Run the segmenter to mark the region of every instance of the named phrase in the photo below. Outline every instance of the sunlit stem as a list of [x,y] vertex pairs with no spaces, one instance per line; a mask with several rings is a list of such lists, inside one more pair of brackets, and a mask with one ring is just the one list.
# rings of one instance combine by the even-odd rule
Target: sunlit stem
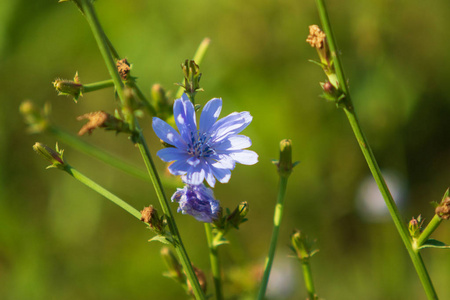
[[281,222],[283,214],[284,205],[284,201],[286,190],[287,185],[288,177],[280,176],[279,187],[278,192],[277,203],[275,209],[273,223],[274,225],[268,254],[266,258],[264,272],[260,288],[258,295],[258,300],[262,300],[264,298],[266,291],[274,258],[280,227]]
[[[151,181],[146,171],[130,164],[119,157],[112,154],[106,151],[86,142],[79,137],[71,134],[63,130],[58,127],[52,125],[48,128],[48,132],[54,135],[61,142],[83,153],[91,156],[107,164],[131,175],[142,180]],[[175,188],[179,185],[177,181],[168,179],[166,178],[162,178],[163,184],[172,188]]]
[[412,241],[406,224],[403,222],[397,207],[382,175],[373,153],[359,123],[358,119],[354,110],[349,91],[346,78],[340,62],[336,44],[329,20],[327,11],[323,0],[316,0],[323,29],[327,37],[330,51],[333,58],[336,71],[340,86],[345,95],[345,104],[344,111],[349,121],[356,138],[372,174],[384,199],[391,216],[403,242],[409,254],[421,282],[427,295],[428,299],[438,299],[430,278],[420,254],[413,249]]
[[[191,263],[183,244],[172,214],[159,177],[155,167],[147,145],[140,130],[139,125],[136,120],[136,127],[139,132],[136,142],[143,158],[153,184],[161,206],[163,211],[166,215],[168,226],[173,236],[175,249],[185,271],[188,279],[191,284],[196,299],[205,299],[204,295],[194,271]],[[111,52],[110,53],[111,44],[108,40],[98,20],[92,4],[89,0],[79,0],[87,21],[93,33],[95,39],[106,64],[108,70],[113,80],[118,95],[122,104],[125,105],[124,90],[121,78],[117,71]]]
[[126,211],[135,217],[140,220],[141,218],[141,213],[133,207],[126,202],[110,192],[84,175],[74,168],[66,164],[63,170],[76,179],[88,187],[95,191]]

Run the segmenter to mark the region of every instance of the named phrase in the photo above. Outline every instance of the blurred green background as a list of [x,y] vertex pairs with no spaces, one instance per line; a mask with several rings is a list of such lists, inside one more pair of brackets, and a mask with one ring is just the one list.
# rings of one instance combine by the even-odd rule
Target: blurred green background
[[[268,294],[271,299],[305,299],[306,295],[299,263],[289,256],[289,235],[296,227],[317,241],[320,252],[311,260],[318,295],[326,299],[424,299],[425,295],[406,252],[391,221],[379,207],[366,164],[343,113],[321,98],[319,82],[326,79],[321,69],[306,60],[316,58],[316,52],[305,42],[309,25],[319,23],[314,1],[205,1],[137,1],[98,0],[96,7],[105,31],[119,52],[133,64],[132,72],[147,96],[153,83],[160,83],[174,95],[182,76],[180,64],[192,55],[203,37],[212,38],[211,46],[201,66],[203,92],[196,97],[203,104],[212,97],[222,97],[224,101],[223,115],[236,111],[249,110],[255,119],[244,133],[251,137],[260,162],[253,166],[237,166],[229,183],[216,185],[215,194],[225,207],[233,208],[241,201],[247,200],[250,206],[249,221],[229,237],[233,244],[219,248],[224,266],[226,297],[230,299],[250,299],[268,248],[277,187],[277,173],[270,160],[278,158],[278,142],[284,138],[292,138],[294,160],[302,161],[291,176],[288,188],[285,214]],[[59,77],[70,79],[77,70],[83,83],[108,79],[106,68],[86,22],[72,3],[18,0],[0,2],[0,167],[0,299],[184,299],[184,292],[176,283],[162,275],[166,268],[158,255],[162,244],[146,242],[153,235],[141,223],[62,172],[45,169],[46,163],[31,150],[36,140],[54,146],[56,139],[50,135],[28,135],[19,110],[20,103],[28,98],[41,107],[46,101],[52,104],[52,120],[66,130],[76,133],[81,125],[76,116],[101,109],[112,113],[116,104],[111,89],[84,95],[76,105],[69,97],[58,97],[50,82]],[[448,37],[450,5],[448,1],[334,1],[328,7],[357,112],[382,169],[388,174],[392,189],[400,200],[404,222],[420,214],[428,220],[434,215],[429,201],[439,201],[449,184],[450,148],[449,112],[450,44]],[[150,204],[159,205],[150,185],[61,144],[69,163],[139,209]],[[210,276],[203,225],[188,216],[177,214],[177,221],[192,261]],[[440,298],[449,300],[450,254],[443,250],[424,250],[423,256]],[[124,136],[102,131],[81,138],[120,156],[136,165],[142,166],[140,154]],[[160,148],[147,115],[141,122],[153,153]],[[445,221],[433,237],[450,243],[450,227]]]

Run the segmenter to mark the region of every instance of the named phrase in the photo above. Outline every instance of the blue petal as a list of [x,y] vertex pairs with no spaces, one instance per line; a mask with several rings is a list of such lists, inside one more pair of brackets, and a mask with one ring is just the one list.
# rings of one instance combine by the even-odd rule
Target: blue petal
[[191,166],[184,160],[179,160],[174,162],[168,166],[168,170],[169,170],[171,174],[176,175],[185,175]]
[[174,118],[178,129],[183,139],[186,143],[191,143],[192,134],[197,134],[197,129],[194,106],[191,101],[187,98],[186,94],[182,94],[184,95],[179,99],[175,100],[173,109],[174,113]]
[[212,187],[216,186],[215,185],[216,180],[212,171],[210,167],[210,164],[208,164],[206,168],[205,166],[205,178],[208,184]]
[[186,147],[185,143],[181,140],[181,137],[179,133],[173,128],[164,121],[159,118],[155,117],[153,117],[152,122],[152,126],[154,131],[159,138],[165,142],[171,145],[173,145],[179,148],[184,148]]
[[252,120],[252,116],[247,112],[243,112],[239,113],[235,112],[217,121],[210,130],[213,142],[218,142],[230,135],[237,134],[243,130],[250,124]]
[[[221,168],[220,169],[220,164],[214,164],[210,166],[210,167],[214,175],[220,183],[227,183],[230,179],[231,175],[231,171],[229,169],[225,169]],[[218,165],[219,167],[217,167]]]
[[249,137],[242,135],[231,135],[226,138],[218,143],[216,143],[212,146],[216,151],[220,153],[220,150],[235,150],[247,148],[251,146],[251,140]]
[[212,126],[215,122],[219,116],[222,108],[222,100],[219,98],[214,98],[207,102],[202,111],[200,119],[200,132],[207,132]]
[[182,179],[187,183],[193,185],[198,185],[202,183],[205,177],[205,171],[202,164],[200,164],[196,166],[190,166],[190,167],[185,175],[183,175]]
[[256,152],[249,150],[237,150],[229,153],[228,155],[237,162],[241,164],[248,165],[252,165],[257,163],[258,161],[258,155]]
[[184,151],[177,148],[169,147],[170,148],[165,148],[158,151],[157,154],[160,158],[162,160],[166,162],[168,162],[180,160],[187,160],[190,156],[189,154]]

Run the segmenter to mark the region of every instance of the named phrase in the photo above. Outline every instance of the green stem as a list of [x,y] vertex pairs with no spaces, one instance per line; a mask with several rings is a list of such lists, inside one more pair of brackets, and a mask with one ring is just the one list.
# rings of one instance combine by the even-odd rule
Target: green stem
[[[197,49],[193,59],[196,63],[199,67],[208,49],[209,45],[211,41],[209,38],[204,38]],[[180,86],[176,94],[176,99],[177,99],[181,97],[184,91],[183,87]]]
[[416,252],[418,252],[420,247],[428,240],[431,235],[440,224],[442,220],[436,213],[433,218],[426,227],[421,234],[415,243],[414,248]]
[[163,211],[166,217],[170,231],[172,234],[175,241],[175,249],[181,261],[181,263],[186,273],[187,278],[191,283],[196,299],[205,299],[205,297],[198,281],[187,253],[184,246],[167,199],[163,189],[162,184],[153,161],[147,145],[141,134],[137,144],[154,186]]
[[[168,225],[174,239],[174,246],[188,279],[191,284],[196,299],[205,299],[204,295],[194,271],[191,263],[183,244],[177,228],[160,180],[147,145],[143,137],[137,122],[136,125],[139,134],[136,142],[148,171],[163,211],[166,215]],[[101,53],[105,61],[108,70],[114,82],[115,87],[122,104],[126,104],[123,91],[123,84],[120,76],[118,73],[110,51],[110,47],[108,41],[98,20],[92,4],[89,0],[80,0],[82,8],[96,40]]]
[[214,243],[214,239],[212,231],[212,225],[209,223],[204,223],[206,236],[209,249],[209,254],[214,283],[215,288],[216,300],[222,300],[223,298],[222,286],[220,261],[218,255],[218,247]]
[[114,82],[110,79],[108,80],[106,80],[98,82],[87,84],[83,84],[83,88],[82,92],[86,93],[95,91],[106,88],[115,86],[114,85]]
[[413,263],[420,280],[423,286],[428,299],[438,299],[430,278],[422,259],[419,253],[414,250],[407,226],[402,220],[400,214],[386,183],[382,175],[373,153],[365,136],[360,125],[353,107],[345,76],[340,61],[335,40],[332,31],[325,5],[323,0],[316,0],[320,17],[327,39],[331,53],[334,58],[335,69],[342,89],[346,97],[344,111],[348,119],[365,159],[383,197],[396,227]]
[[264,273],[261,284],[257,299],[261,300],[264,298],[269,278],[277,244],[278,237],[279,233],[280,225],[282,218],[284,206],[284,201],[286,190],[288,178],[284,176],[280,176],[279,187],[278,192],[277,203],[275,208],[274,217],[274,226],[271,239],[268,255],[266,259]]
[[118,197],[107,190],[84,175],[69,165],[66,165],[63,170],[76,179],[87,186],[103,196],[117,205],[135,217],[140,220],[141,218],[141,213],[133,207]]
[[312,273],[308,257],[303,259],[301,259],[302,270],[304,276],[305,286],[307,290],[309,298],[307,299],[313,300],[318,299],[317,295],[316,294],[313,280]]
[[[140,179],[147,181],[151,181],[149,177],[147,172],[136,167],[132,165],[118,157],[82,140],[78,137],[71,134],[55,126],[51,125],[48,130],[51,134],[55,135],[57,139],[64,143],[81,152],[91,156],[100,160],[101,161]],[[179,185],[177,181],[164,178],[162,178],[164,185],[174,188],[178,187]]]

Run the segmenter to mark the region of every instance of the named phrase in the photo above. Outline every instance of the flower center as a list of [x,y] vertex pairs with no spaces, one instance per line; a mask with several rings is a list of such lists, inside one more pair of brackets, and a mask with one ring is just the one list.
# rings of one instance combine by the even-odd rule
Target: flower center
[[207,136],[204,132],[200,135],[199,135],[195,133],[191,133],[191,142],[189,146],[188,153],[198,158],[204,157],[205,158],[209,157],[217,152],[210,146],[210,136]]

